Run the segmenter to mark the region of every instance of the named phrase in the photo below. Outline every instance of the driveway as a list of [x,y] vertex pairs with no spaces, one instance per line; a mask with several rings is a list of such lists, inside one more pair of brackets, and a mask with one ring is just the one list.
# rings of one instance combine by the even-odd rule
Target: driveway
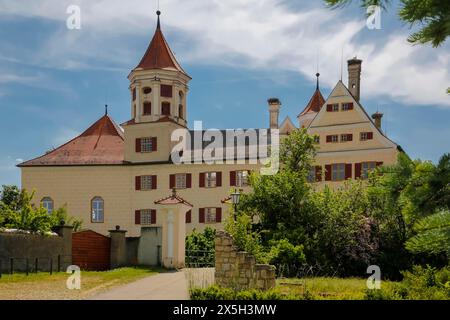
[[184,271],[173,271],[154,275],[120,287],[115,288],[106,292],[95,295],[88,298],[90,300],[189,300],[188,285]]

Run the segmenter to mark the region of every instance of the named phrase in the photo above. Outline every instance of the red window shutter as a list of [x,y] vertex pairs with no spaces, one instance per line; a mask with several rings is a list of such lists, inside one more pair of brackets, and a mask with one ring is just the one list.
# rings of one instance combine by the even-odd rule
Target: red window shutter
[[236,171],[230,171],[230,186],[236,186]]
[[222,172],[216,172],[216,187],[221,187],[222,185]]
[[372,140],[373,138],[373,132],[368,132],[367,134],[367,138],[368,140]]
[[156,137],[152,137],[152,151],[157,151],[157,139]]
[[141,140],[142,139],[138,138],[135,141],[135,151],[137,152],[141,152]]
[[332,104],[327,104],[327,108],[326,106],[327,110],[327,112],[332,112],[333,108]]
[[186,188],[192,188],[192,174],[188,173],[190,174],[186,174]]
[[348,106],[348,110],[353,110],[354,108],[354,107],[353,103],[349,103]]
[[351,179],[352,177],[352,164],[345,164],[345,177],[346,181],[347,179]]
[[141,214],[140,210],[135,210],[135,224],[137,225],[141,224]]
[[332,166],[330,165],[325,165],[325,181],[331,181],[332,177]]
[[199,187],[201,188],[205,187],[205,173],[200,173],[199,178]]
[[362,164],[360,163],[355,163],[355,179],[361,178],[362,166]]
[[186,221],[184,222],[188,223],[191,223],[192,217],[192,212],[191,210],[187,212],[186,213]]
[[200,208],[199,211],[199,223],[205,223],[205,210],[204,208]]
[[332,136],[331,135],[327,135],[326,138],[326,142],[328,143],[332,142]]
[[169,187],[170,189],[174,189],[175,187],[176,176],[175,174],[171,174],[169,178]]
[[222,208],[216,208],[216,223],[221,223],[222,221]]
[[156,210],[151,210],[151,224],[156,224]]
[[315,166],[315,178],[316,182],[318,182],[322,181],[322,166]]
[[376,162],[376,166],[378,167],[383,165],[383,162]]
[[353,134],[348,134],[347,137],[347,141],[353,141]]
[[141,176],[136,176],[135,179],[135,190],[141,190]]
[[157,189],[157,177],[158,176],[154,175],[152,177],[152,189]]
[[166,85],[162,84],[161,87],[161,95],[162,97],[166,97],[171,98],[173,96],[172,92],[173,90],[171,85]]

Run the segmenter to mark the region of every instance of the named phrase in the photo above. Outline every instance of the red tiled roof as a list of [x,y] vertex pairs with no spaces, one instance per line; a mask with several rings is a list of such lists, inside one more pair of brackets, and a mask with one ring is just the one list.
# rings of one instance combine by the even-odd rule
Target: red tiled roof
[[177,195],[175,190],[174,188],[171,195],[165,198],[158,200],[153,203],[163,205],[169,205],[182,204],[192,207],[194,206],[188,202],[181,197]]
[[159,16],[158,17],[158,25],[154,35],[145,53],[140,62],[136,68],[141,68],[145,70],[156,69],[166,69],[179,71],[187,75],[180,65],[177,61],[166,40],[162,32],[160,27]]
[[302,116],[308,113],[318,113],[325,102],[325,100],[322,95],[319,89],[316,89],[316,90],[310,100],[306,107],[298,116]]
[[63,145],[39,157],[22,163],[17,166],[22,167],[31,166],[66,165],[92,165],[115,164],[122,164],[124,159],[124,139],[122,131],[107,114],[97,121],[90,127],[80,135]]

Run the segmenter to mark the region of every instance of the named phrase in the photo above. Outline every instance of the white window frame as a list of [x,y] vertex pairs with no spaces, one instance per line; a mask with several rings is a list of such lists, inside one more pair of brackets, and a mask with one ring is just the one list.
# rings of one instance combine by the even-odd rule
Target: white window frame
[[376,162],[372,161],[373,162],[365,162],[361,163],[361,178],[364,179],[368,179],[369,175],[369,173],[377,167]]
[[140,219],[141,225],[152,225],[151,221],[151,217],[152,211],[151,209],[143,209],[141,210],[140,211]]
[[338,143],[339,141],[339,135],[331,135],[331,143]]
[[341,142],[349,142],[348,138],[349,134],[341,134]]
[[341,181],[345,180],[345,164],[341,163],[342,164],[332,164],[332,169],[331,180],[334,181]]
[[187,174],[175,174],[175,188],[178,189],[186,189],[187,185]]
[[153,142],[152,137],[144,137],[146,138],[141,138],[140,143],[141,141],[141,152],[144,153],[153,152]]
[[216,208],[205,208],[205,223],[208,224],[213,224],[217,223],[217,214],[216,216],[217,211]]
[[205,187],[210,188],[215,188],[217,185],[217,173],[215,172],[206,172],[205,175]]
[[141,190],[152,190],[153,184],[153,177],[150,175],[143,175],[145,176],[141,176],[140,180],[141,186]]
[[91,201],[91,208],[92,212],[91,213],[91,222],[94,223],[104,223],[104,202],[103,198],[99,197],[94,197]]
[[369,140],[368,138],[368,134],[370,133],[366,132],[361,132],[360,135],[360,141],[367,141]]
[[308,174],[307,181],[310,183],[316,182],[316,169],[313,165],[310,170]]
[[316,144],[320,144],[320,136],[319,135],[315,135],[314,138],[314,143]]
[[339,104],[337,103],[333,104],[332,105],[332,112],[339,112]]
[[236,171],[236,186],[239,187],[244,187],[248,186],[248,178],[249,174],[247,170],[238,170],[240,171]]
[[53,212],[54,208],[54,202],[52,198],[50,197],[44,197],[41,201],[42,207],[46,209],[47,213],[50,214]]
[[342,111],[349,111],[350,109],[350,103],[343,103],[342,106]]

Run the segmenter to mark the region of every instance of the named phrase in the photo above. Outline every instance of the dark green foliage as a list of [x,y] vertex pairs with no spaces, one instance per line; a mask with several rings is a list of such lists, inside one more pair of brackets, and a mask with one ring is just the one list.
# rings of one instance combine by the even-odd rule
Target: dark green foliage
[[214,251],[214,247],[215,245],[214,241],[215,237],[215,230],[209,227],[206,227],[203,232],[198,232],[195,230],[190,234],[186,238],[186,251]]
[[276,266],[278,276],[289,277],[293,277],[297,276],[298,272],[303,266],[306,262],[303,246],[299,245],[295,246],[285,239],[277,241],[270,241],[270,250],[267,256],[267,262],[272,265]]
[[292,295],[284,294],[279,291],[275,289],[265,291],[255,290],[257,289],[239,291],[235,291],[231,289],[219,287],[220,286],[212,286],[203,290],[198,288],[190,290],[190,296],[191,300],[284,300],[295,299],[299,300],[303,297]]

